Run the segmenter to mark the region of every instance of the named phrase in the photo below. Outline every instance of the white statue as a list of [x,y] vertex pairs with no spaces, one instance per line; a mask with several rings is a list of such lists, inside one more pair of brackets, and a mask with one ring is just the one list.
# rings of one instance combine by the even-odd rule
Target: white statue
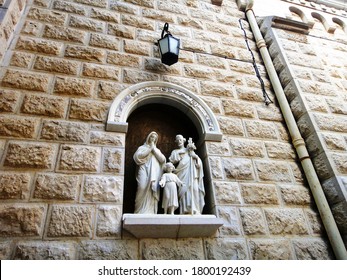
[[137,165],[137,172],[136,176],[137,184],[137,189],[135,201],[135,208],[134,213],[141,214],[157,214],[158,208],[158,203],[160,196],[160,191],[159,180],[162,174],[162,169],[163,165],[166,161],[166,158],[156,146],[158,139],[158,134],[155,132],[151,132],[147,137],[145,143],[138,148],[133,157]]
[[184,186],[180,192],[179,198],[180,214],[201,214],[205,203],[204,199],[205,191],[203,181],[203,167],[201,159],[198,157],[194,151],[196,148],[190,137],[188,144],[186,148],[184,146],[186,139],[181,135],[176,135],[176,142],[178,146],[178,149],[173,150],[169,158],[170,162],[176,165],[175,173],[182,182]]
[[164,167],[164,171],[165,173],[163,174],[159,183],[164,190],[163,193],[163,197],[162,206],[164,210],[164,214],[174,214],[174,212],[178,207],[179,206],[178,201],[178,192],[177,190],[178,186],[181,190],[183,186],[183,185],[181,181],[176,174],[172,173],[175,169],[174,165],[170,162],[167,162]]

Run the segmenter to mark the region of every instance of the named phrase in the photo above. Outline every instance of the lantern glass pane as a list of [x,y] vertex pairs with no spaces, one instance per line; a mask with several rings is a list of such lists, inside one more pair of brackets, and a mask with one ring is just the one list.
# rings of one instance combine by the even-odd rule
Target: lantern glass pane
[[171,53],[178,54],[179,40],[177,40],[177,39],[173,37],[169,37],[170,39],[168,40],[170,40],[169,44],[170,50]]
[[161,51],[162,54],[164,54],[168,52],[169,52],[169,45],[168,41],[169,41],[168,37],[164,37],[163,39],[159,40],[159,47]]

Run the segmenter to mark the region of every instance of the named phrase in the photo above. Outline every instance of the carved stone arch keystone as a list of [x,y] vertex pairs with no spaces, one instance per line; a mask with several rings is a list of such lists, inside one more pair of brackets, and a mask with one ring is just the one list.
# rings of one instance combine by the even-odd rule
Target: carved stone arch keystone
[[127,119],[135,109],[148,104],[162,104],[174,106],[190,118],[198,130],[199,134],[201,140],[214,141],[221,141],[222,135],[216,117],[204,101],[192,92],[185,88],[180,86],[165,82],[152,81],[136,84],[124,90],[114,99],[109,111],[106,127],[106,131],[127,132],[128,126]]

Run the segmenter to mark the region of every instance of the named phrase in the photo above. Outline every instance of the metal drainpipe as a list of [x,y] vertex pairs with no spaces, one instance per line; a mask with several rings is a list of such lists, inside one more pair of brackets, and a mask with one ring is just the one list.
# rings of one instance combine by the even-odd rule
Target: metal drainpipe
[[336,258],[340,260],[347,260],[347,252],[343,241],[333,216],[330,208],[323,191],[317,175],[310,158],[304,141],[298,128],[296,122],[286,98],[285,94],[273,64],[264,40],[258,25],[252,8],[255,0],[247,0],[245,13],[256,41],[257,46],[259,50],[263,60],[281,110],[291,136],[293,144],[296,150],[308,182],[323,223]]

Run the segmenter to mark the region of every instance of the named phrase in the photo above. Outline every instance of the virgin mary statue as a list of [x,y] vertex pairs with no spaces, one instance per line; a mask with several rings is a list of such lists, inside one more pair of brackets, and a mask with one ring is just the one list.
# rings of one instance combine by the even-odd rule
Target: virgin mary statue
[[157,214],[158,208],[158,203],[160,196],[160,190],[159,181],[162,174],[163,165],[166,161],[166,158],[156,146],[158,139],[158,134],[155,132],[151,132],[147,137],[145,143],[137,149],[133,157],[135,162],[137,165],[136,179],[137,181],[137,189],[135,201],[135,208],[134,213],[139,214]]

